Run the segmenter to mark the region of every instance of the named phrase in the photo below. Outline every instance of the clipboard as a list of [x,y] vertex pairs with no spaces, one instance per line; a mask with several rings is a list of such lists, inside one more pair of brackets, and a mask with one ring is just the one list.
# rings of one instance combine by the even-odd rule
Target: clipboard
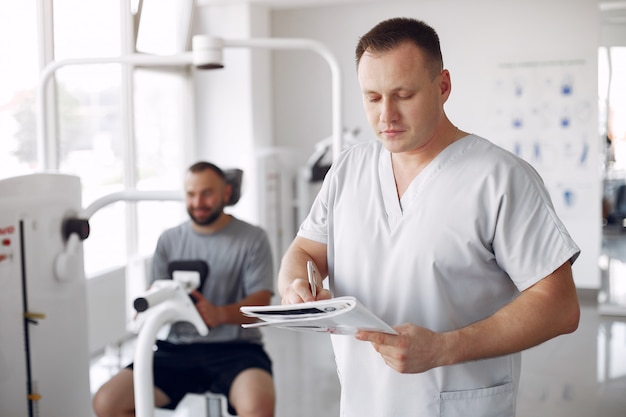
[[243,306],[239,309],[245,316],[259,319],[259,322],[241,325],[245,328],[272,326],[292,330],[311,332],[317,332],[344,335],[352,335],[359,330],[377,331],[392,334],[398,334],[395,330],[381,319],[370,311],[354,297],[344,296],[330,299],[287,305],[257,306]]

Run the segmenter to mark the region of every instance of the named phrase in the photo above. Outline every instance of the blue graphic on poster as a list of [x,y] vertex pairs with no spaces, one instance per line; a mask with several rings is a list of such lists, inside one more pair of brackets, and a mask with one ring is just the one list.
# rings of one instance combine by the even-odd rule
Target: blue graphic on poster
[[581,201],[579,190],[589,189],[590,178],[596,178],[595,162],[591,160],[597,138],[594,134],[595,105],[589,101],[588,83],[581,82],[590,72],[589,63],[581,59],[503,63],[499,65],[498,74],[493,83],[493,136],[498,144],[531,163],[544,179],[558,211],[565,215],[575,212]]

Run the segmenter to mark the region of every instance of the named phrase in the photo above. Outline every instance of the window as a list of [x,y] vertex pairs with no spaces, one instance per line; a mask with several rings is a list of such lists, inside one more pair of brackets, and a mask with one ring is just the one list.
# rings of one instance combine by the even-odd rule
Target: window
[[[143,190],[177,190],[182,188],[184,170],[183,163],[186,144],[191,140],[192,132],[189,128],[188,115],[193,113],[190,107],[187,84],[188,80],[178,72],[167,72],[143,69],[135,71],[135,129],[137,160],[137,188]],[[137,253],[145,257],[153,253],[158,236],[164,228],[174,226],[186,217],[183,202],[142,202],[137,204],[138,246]]]
[[[84,208],[100,197],[123,189],[125,176],[125,150],[123,108],[122,69],[120,64],[99,64],[95,65],[72,65],[63,67],[55,72],[56,88],[57,135],[59,154],[59,171],[79,176],[83,189],[82,201]],[[109,2],[74,0],[54,0],[54,50],[55,60],[116,56],[121,55],[121,41],[120,2]],[[90,236],[84,243],[85,269],[87,276],[125,263],[128,249],[126,243],[126,223],[123,203],[116,203],[99,211],[90,219],[91,231]]]
[[607,171],[626,171],[626,97],[623,93],[626,89],[626,47],[601,47],[599,51],[599,94],[601,114],[601,135],[607,137],[608,152],[607,157]]
[[2,77],[0,77],[0,179],[29,173],[34,170],[37,159],[36,128],[35,123],[35,92],[38,76],[37,21],[35,2],[30,1],[20,2],[0,2],[0,38],[6,40],[0,43],[0,55],[2,59]]
[[[193,112],[191,99],[192,91],[189,74],[189,68],[171,68],[167,70],[147,67],[138,69],[134,72],[135,104],[135,129],[137,162],[137,188],[144,190],[180,189],[183,181],[185,155],[193,136],[190,117]],[[194,0],[144,0],[138,29],[137,50],[142,53],[162,55],[172,55],[188,50],[190,46],[190,30],[194,7]],[[157,238],[163,229],[179,223],[186,217],[184,205],[178,202],[142,202],[137,205],[137,224],[138,228],[137,251],[141,256],[150,256],[154,250]]]
[[[58,148],[58,167],[59,172],[80,176],[83,189],[82,204],[85,208],[98,198],[123,189],[134,188],[143,190],[180,189],[184,170],[183,161],[193,142],[190,77],[188,68],[135,68],[129,72],[120,64],[73,64],[57,69],[52,81],[50,114],[56,115],[54,139]],[[54,40],[53,52],[43,50],[51,46],[38,44],[38,2],[0,2],[0,36],[11,41],[0,44],[4,65],[0,88],[0,179],[38,171],[35,95],[39,76],[39,56],[53,56],[56,61],[100,57],[114,57],[125,53],[123,45],[132,45],[135,40],[126,38],[124,15],[121,9],[124,2],[87,0],[51,0],[42,2],[53,6],[53,26],[39,37]],[[183,203],[135,203],[117,202],[98,211],[91,217],[91,235],[84,243],[86,276],[127,263],[127,259],[139,253],[152,254],[158,233],[185,217]],[[194,1],[144,0],[142,8],[144,24],[140,23],[143,52],[171,54],[185,50],[188,44]],[[166,28],[171,43],[162,42]],[[154,49],[154,45],[167,46],[167,50]]]
[[162,55],[175,54],[187,50],[189,45],[191,21],[194,9],[194,0],[178,0],[174,2],[170,0],[144,0],[142,8],[137,40],[137,48],[139,52]]

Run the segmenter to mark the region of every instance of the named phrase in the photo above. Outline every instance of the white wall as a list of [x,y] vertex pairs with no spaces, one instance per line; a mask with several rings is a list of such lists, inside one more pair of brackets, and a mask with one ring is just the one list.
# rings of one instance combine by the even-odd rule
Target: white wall
[[[256,181],[256,151],[272,144],[271,121],[272,117],[269,51],[227,47],[224,51],[224,69],[208,71],[196,71],[194,76],[196,109],[197,159],[206,159],[224,168],[240,168],[244,170],[244,180],[241,200],[231,211],[254,223],[260,223],[256,201],[260,198]],[[200,7],[196,16],[194,34],[205,34],[230,39],[243,39],[268,36],[269,13],[266,8],[238,3],[207,7]]]
[[[263,226],[267,231],[275,258],[275,267],[294,234],[292,206],[293,194],[289,183],[291,173],[297,168],[292,163],[292,150],[275,148],[273,128],[272,82],[270,68],[271,50],[263,48],[229,47],[224,50],[224,69],[213,71],[195,71],[196,126],[198,149],[195,159],[206,159],[226,168],[236,167],[244,170],[242,197],[238,204],[227,210],[244,220]],[[193,32],[217,36],[229,40],[270,37],[270,12],[266,7],[235,2],[199,8]]]
[[[573,125],[570,132],[536,129],[527,131],[527,137],[521,137],[522,148],[530,146],[533,140],[556,147],[537,168],[544,177],[559,213],[571,233],[582,249],[582,255],[573,267],[577,284],[580,288],[598,288],[600,280],[598,264],[601,237],[599,143],[597,139],[597,51],[600,33],[597,2],[593,0],[475,0],[471,2],[460,0],[420,0],[362,4],[358,6],[345,5],[276,10],[272,12],[272,37],[302,37],[316,39],[326,44],[339,59],[342,69],[344,126],[351,129],[359,126],[364,137],[372,137],[363,113],[354,66],[354,48],[360,36],[381,20],[397,16],[412,16],[426,21],[436,29],[440,35],[445,64],[452,74],[453,92],[446,109],[453,122],[463,129],[476,133],[506,147],[512,147],[513,133],[494,122],[498,108],[512,99],[495,90],[496,78],[512,80],[519,75],[542,80],[561,77],[572,71],[576,79],[576,101],[586,106],[586,117]],[[315,143],[330,134],[330,74],[316,57],[303,52],[297,56],[276,52],[273,56],[275,145],[304,150],[301,162],[312,152]],[[573,167],[567,160],[567,153],[578,153],[583,140],[588,148],[585,167]],[[565,106],[554,98],[549,103],[554,106]],[[536,87],[533,92],[535,99],[541,93]],[[532,109],[532,102],[526,102],[527,111]],[[563,202],[564,194],[568,196],[568,206]],[[569,190],[575,190],[575,200]]]

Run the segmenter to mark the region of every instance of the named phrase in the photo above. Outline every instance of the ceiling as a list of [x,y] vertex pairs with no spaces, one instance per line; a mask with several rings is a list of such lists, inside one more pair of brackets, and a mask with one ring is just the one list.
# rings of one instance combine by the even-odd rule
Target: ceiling
[[329,5],[352,4],[377,3],[381,3],[386,0],[196,0],[197,5],[237,4],[238,3],[243,4],[248,3],[266,5],[273,9],[290,8],[300,8]]
[[[381,3],[386,0],[195,0],[199,6],[240,3],[253,3],[265,5],[275,9],[323,6],[324,5],[353,4],[376,3]],[[626,0],[600,0],[599,5],[603,24],[611,25],[626,26]]]
[[614,25],[626,26],[626,1],[612,0],[604,0],[599,3],[600,7],[602,22],[603,24]]

